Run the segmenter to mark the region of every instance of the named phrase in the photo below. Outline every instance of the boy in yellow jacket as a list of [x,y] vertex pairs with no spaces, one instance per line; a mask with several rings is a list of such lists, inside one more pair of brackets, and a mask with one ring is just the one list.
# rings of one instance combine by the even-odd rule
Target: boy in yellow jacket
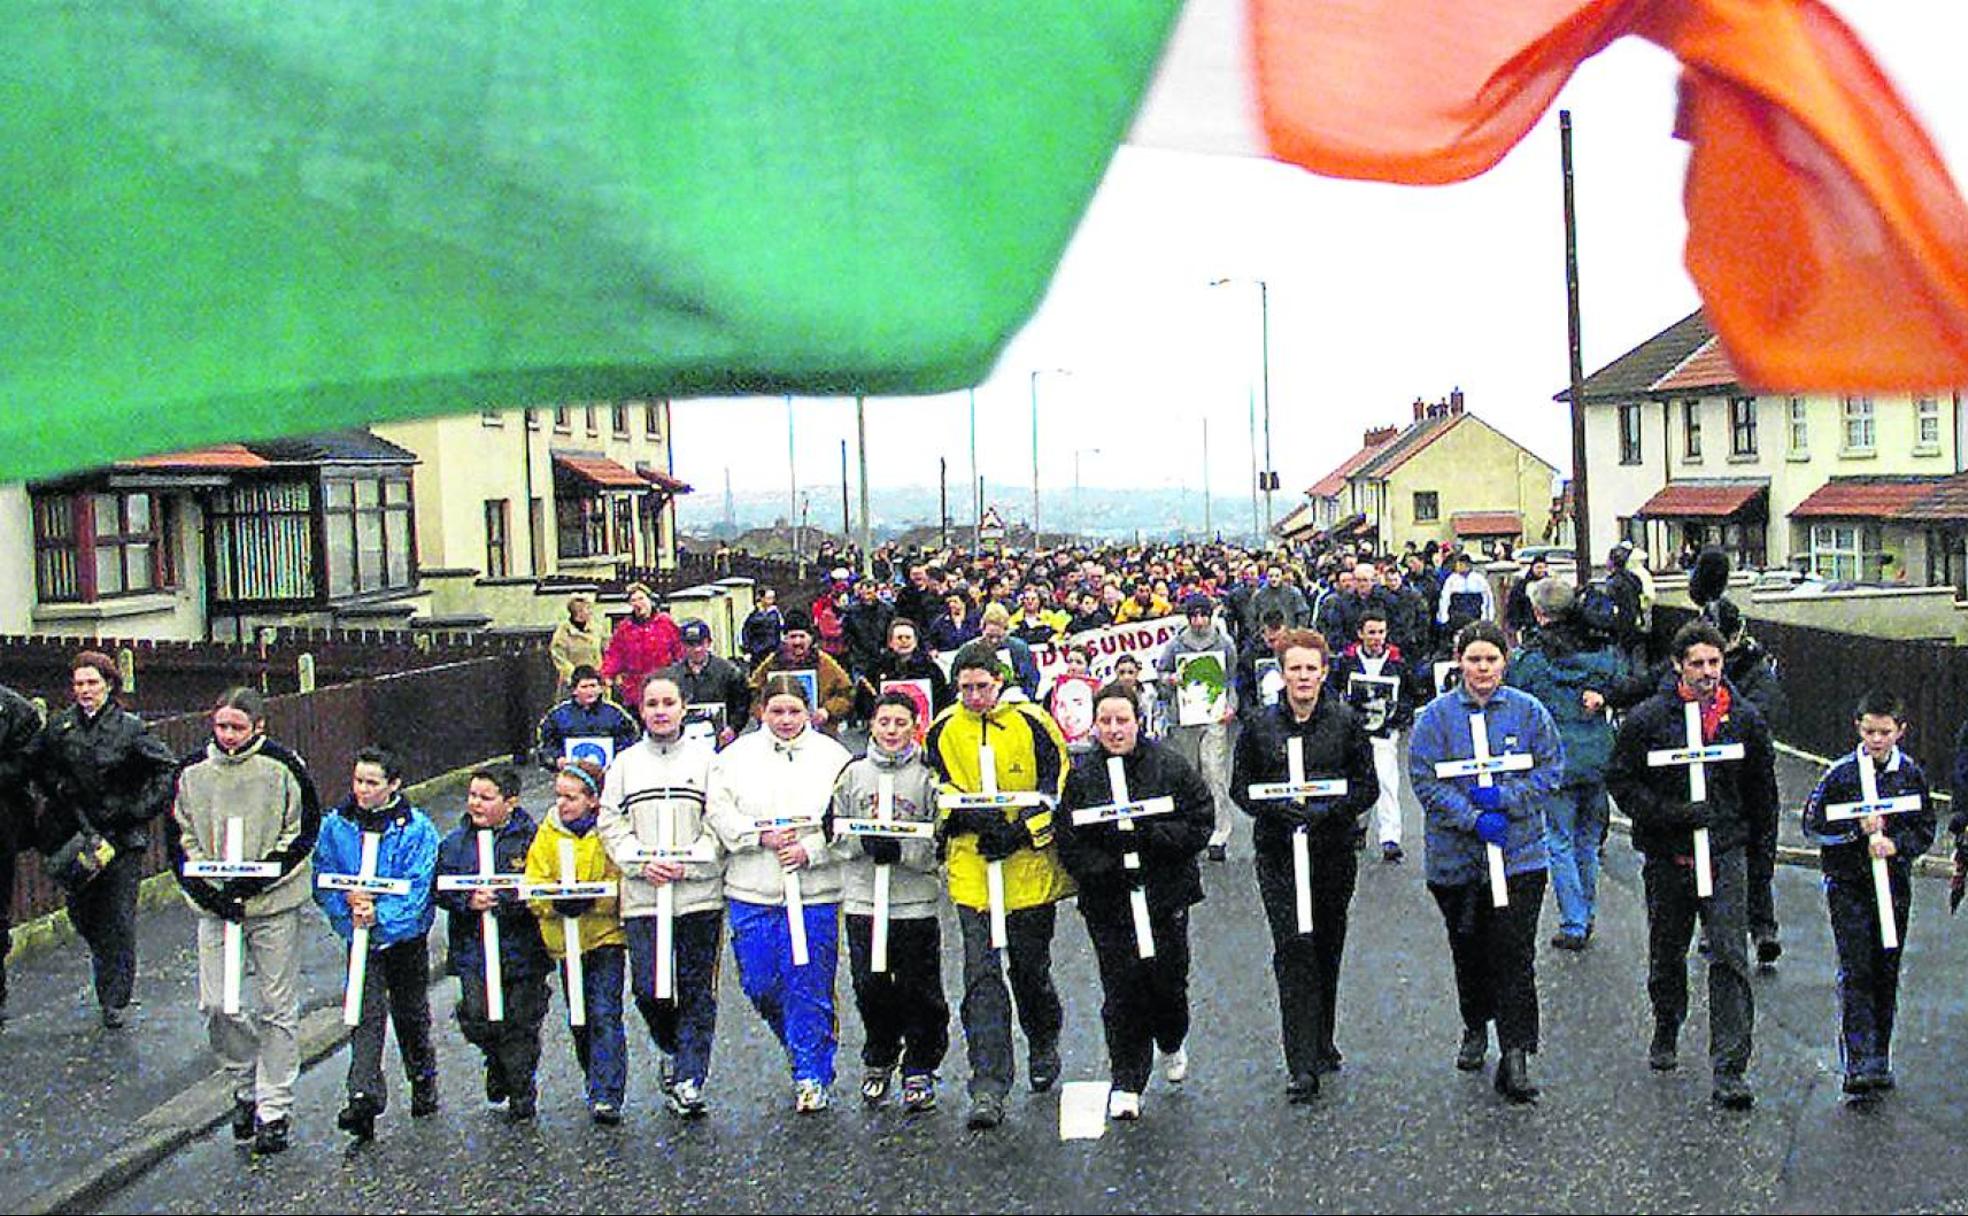
[[[585,1076],[591,1116],[596,1124],[619,1124],[627,1079],[626,1038],[622,1014],[627,943],[618,913],[620,875],[596,831],[604,770],[590,760],[567,760],[554,780],[555,808],[542,823],[527,854],[526,881],[530,892],[544,886],[549,891],[529,897],[549,953],[562,964],[562,981],[577,1058]],[[578,995],[584,1016],[575,1018],[577,994],[569,988],[568,922],[575,922],[581,982]],[[550,889],[575,884],[605,884],[606,894]]]
[[[1075,891],[1053,848],[1053,809],[1049,803],[1038,807],[958,810],[944,817],[948,883],[964,943],[964,997],[960,1009],[971,1072],[969,1126],[982,1129],[999,1125],[1013,1077],[1011,1017],[1013,999],[1030,1048],[1028,1075],[1033,1092],[1047,1091],[1059,1076],[1058,1042],[1064,1014],[1050,974],[1050,949],[1056,921],[1055,904]],[[1032,702],[999,702],[1006,676],[991,645],[972,643],[959,652],[952,671],[961,701],[937,717],[924,746],[944,793],[985,793],[980,746],[989,743],[999,793],[1036,791],[1056,801],[1068,768],[1065,741],[1050,716]],[[992,861],[1003,863],[1009,992],[996,948],[991,947],[987,871]]]

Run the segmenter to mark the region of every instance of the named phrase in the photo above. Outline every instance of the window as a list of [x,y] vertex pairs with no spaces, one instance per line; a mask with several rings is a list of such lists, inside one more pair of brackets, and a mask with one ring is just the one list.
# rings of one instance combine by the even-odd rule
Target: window
[[1917,454],[1934,454],[1939,452],[1941,437],[1941,413],[1938,399],[1931,396],[1923,396],[1915,399],[1917,429],[1915,450]]
[[330,477],[323,481],[323,516],[327,546],[328,588],[330,599],[380,591],[406,589],[412,585],[411,510],[408,479],[371,477]]
[[1842,399],[1843,451],[1849,454],[1869,454],[1874,450],[1875,439],[1873,402],[1870,396],[1847,396]]
[[635,519],[634,498],[623,495],[614,497],[614,552],[632,558],[635,552]]
[[313,488],[308,482],[268,482],[232,486],[213,496],[208,507],[214,602],[313,601],[319,593],[315,568]]
[[607,552],[607,500],[597,494],[574,498],[556,498],[557,551],[560,558],[582,558],[602,555]]
[[1731,435],[1731,457],[1755,457],[1757,453],[1757,418],[1756,399],[1752,397],[1732,397],[1729,402],[1729,411]]
[[553,407],[553,429],[558,432],[571,432],[570,407],[564,404],[558,404]]
[[1431,522],[1439,519],[1439,492],[1429,491],[1416,491],[1413,498],[1414,518],[1415,522]]
[[537,431],[540,427],[538,411],[532,408],[528,408],[523,411],[524,424],[528,431]]
[[630,431],[630,409],[627,402],[615,402],[610,404],[611,425],[612,433],[619,438],[628,438]]
[[486,409],[481,411],[481,422],[483,426],[492,427],[502,427],[504,422],[503,415],[497,409]]
[[1808,455],[1809,440],[1807,407],[1805,398],[1801,396],[1790,396],[1787,400],[1786,410],[1787,424],[1787,439],[1789,454],[1795,457],[1804,457]]
[[1810,533],[1811,570],[1822,578],[1837,581],[1879,581],[1881,574],[1881,530],[1878,526],[1834,522],[1813,524]]
[[1684,438],[1684,460],[1691,462],[1700,462],[1702,458],[1700,400],[1688,400],[1683,402]]
[[1643,461],[1641,403],[1635,402],[1619,405],[1619,462],[1623,465],[1639,465]]
[[645,402],[645,433],[649,439],[660,441],[662,437],[661,420],[661,412],[665,403],[658,401]]
[[509,542],[510,512],[510,500],[485,500],[484,508],[486,545],[485,578],[502,580],[510,575],[510,546]]
[[599,435],[598,409],[597,404],[590,403],[584,406],[585,424],[587,434],[592,435]]
[[172,549],[171,510],[166,500],[147,493],[73,492],[33,496],[33,517],[37,595],[42,602],[94,602],[100,599],[155,591],[176,586],[176,566]]

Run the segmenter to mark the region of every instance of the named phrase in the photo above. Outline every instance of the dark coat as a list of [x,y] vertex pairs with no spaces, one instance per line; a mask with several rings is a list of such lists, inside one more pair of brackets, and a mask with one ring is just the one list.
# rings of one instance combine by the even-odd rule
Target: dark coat
[[32,787],[35,752],[42,724],[32,702],[10,688],[0,685],[0,861],[9,866],[24,830],[32,825],[34,810]]
[[692,674],[685,659],[664,670],[661,674],[676,681],[686,704],[721,704],[725,706],[727,725],[734,731],[741,729],[750,713],[751,692],[746,675],[736,664],[718,654],[709,654],[702,670]]
[[[1272,854],[1289,855],[1291,831],[1302,822],[1308,824],[1314,848],[1353,849],[1365,835],[1360,817],[1377,802],[1379,788],[1369,738],[1353,712],[1330,688],[1321,695],[1309,719],[1297,722],[1287,700],[1246,717],[1234,751],[1230,795],[1254,820],[1254,848]],[[1294,735],[1302,737],[1306,780],[1345,779],[1348,793],[1338,799],[1312,799],[1300,808],[1290,800],[1253,800],[1249,793],[1250,786],[1288,780],[1287,739]]]
[[[1415,671],[1397,647],[1390,647],[1380,675],[1398,681],[1396,694],[1385,719],[1378,728],[1368,732],[1373,736],[1387,738],[1408,726],[1413,720],[1416,705],[1432,698],[1427,679]],[[1355,673],[1365,675],[1366,668],[1357,643],[1348,647],[1333,660],[1332,672],[1327,682],[1330,688],[1344,695],[1364,724],[1364,696],[1355,696],[1350,688],[1350,679]]]
[[1686,856],[1692,853],[1691,830],[1705,825],[1710,831],[1710,847],[1715,854],[1741,845],[1753,834],[1773,830],[1778,803],[1772,740],[1765,721],[1752,702],[1731,687],[1731,711],[1721,720],[1714,742],[1744,744],[1745,759],[1706,765],[1707,802],[1697,805],[1687,801],[1689,777],[1686,766],[1649,767],[1647,753],[1686,746],[1682,701],[1670,686],[1644,701],[1627,715],[1618,732],[1607,776],[1608,788],[1624,812],[1633,820],[1633,843],[1642,853]]
[[[500,890],[494,914],[499,926],[500,945],[499,958],[505,980],[545,974],[555,967],[545,947],[536,917],[518,891]],[[435,889],[434,902],[448,913],[448,974],[482,973],[485,962],[481,915],[470,908],[471,891]],[[537,832],[537,823],[525,809],[516,807],[504,827],[495,830],[493,849],[494,868],[502,874],[524,874],[527,855]],[[436,875],[470,875],[479,873],[477,830],[466,816],[438,845]]]
[[[1871,865],[1869,841],[1857,820],[1828,821],[1826,811],[1829,806],[1860,801],[1862,793],[1857,764],[1872,762],[1852,752],[1834,761],[1808,797],[1802,814],[1805,837],[1821,849],[1821,869],[1827,877],[1849,881],[1869,880]],[[1883,834],[1893,841],[1897,852],[1888,865],[1903,869],[1932,846],[1937,832],[1936,816],[1924,772],[1911,757],[1899,752],[1884,769],[1875,765],[1876,792],[1883,798],[1912,794],[1921,799],[1922,809],[1882,816]]]
[[40,736],[33,767],[45,801],[35,840],[44,853],[52,853],[87,823],[123,850],[141,850],[149,844],[148,822],[171,807],[179,761],[164,742],[149,731],[141,719],[112,702],[91,720],[73,704],[54,716]]
[[[1081,909],[1094,916],[1128,916],[1127,903],[1138,874],[1153,913],[1193,905],[1205,898],[1196,857],[1207,844],[1214,827],[1214,800],[1199,772],[1166,745],[1143,737],[1123,762],[1130,796],[1136,800],[1170,795],[1176,804],[1173,814],[1141,818],[1130,833],[1111,823],[1081,827],[1071,824],[1071,811],[1112,803],[1107,763],[1109,754],[1099,746],[1076,761],[1066,780],[1060,814],[1054,819],[1059,860],[1078,883]],[[1130,874],[1123,861],[1129,851],[1139,854],[1141,869]]]

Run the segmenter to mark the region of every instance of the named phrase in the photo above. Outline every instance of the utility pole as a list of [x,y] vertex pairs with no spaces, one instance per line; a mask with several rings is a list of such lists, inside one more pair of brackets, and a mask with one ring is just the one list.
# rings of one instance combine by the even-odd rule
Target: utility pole
[[1253,546],[1262,549],[1265,544],[1265,535],[1260,526],[1258,492],[1259,476],[1257,444],[1255,392],[1247,390],[1249,417],[1251,460],[1251,507]]
[[847,442],[842,438],[840,445],[841,504],[842,516],[841,534],[844,541],[851,542],[853,535],[850,512]]
[[793,533],[793,556],[797,567],[801,562],[801,520],[799,507],[795,456],[793,398],[789,393],[785,398],[787,427],[789,488],[788,511],[787,517]]
[[1204,519],[1204,539],[1207,544],[1213,535],[1211,494],[1209,468],[1209,435],[1208,420],[1206,416],[1202,419],[1202,452]]
[[855,399],[857,431],[858,465],[860,492],[860,546],[862,553],[861,564],[863,576],[871,576],[873,572],[872,553],[872,540],[866,438],[865,395],[857,394]]
[[1568,334],[1571,384],[1572,508],[1575,531],[1576,576],[1581,590],[1589,585],[1592,572],[1589,526],[1587,462],[1579,280],[1577,261],[1577,233],[1574,203],[1571,117],[1568,110],[1560,110],[1560,128],[1568,308]]
[[947,473],[947,458],[939,457],[939,548],[948,549],[949,514]]

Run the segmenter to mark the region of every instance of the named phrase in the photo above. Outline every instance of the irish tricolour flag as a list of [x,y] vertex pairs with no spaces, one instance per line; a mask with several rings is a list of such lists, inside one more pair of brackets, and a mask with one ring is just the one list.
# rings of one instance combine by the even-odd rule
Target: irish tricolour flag
[[[591,0],[521,3],[11,0],[0,8],[0,480],[45,474],[133,454],[421,414],[633,395],[931,393],[976,383],[1034,308],[1119,142],[1128,136],[1182,14],[1177,0]],[[1580,60],[1628,32],[1662,43],[1687,65],[1681,133],[1691,140],[1689,265],[1737,368],[1769,387],[1902,388],[1968,383],[1968,216],[1933,149],[1864,51],[1825,6],[1809,0],[1196,0],[1171,60],[1219,65],[1198,91],[1171,77],[1156,89],[1155,130],[1188,128],[1225,149],[1277,156],[1321,173],[1421,184],[1480,174],[1523,136]]]

